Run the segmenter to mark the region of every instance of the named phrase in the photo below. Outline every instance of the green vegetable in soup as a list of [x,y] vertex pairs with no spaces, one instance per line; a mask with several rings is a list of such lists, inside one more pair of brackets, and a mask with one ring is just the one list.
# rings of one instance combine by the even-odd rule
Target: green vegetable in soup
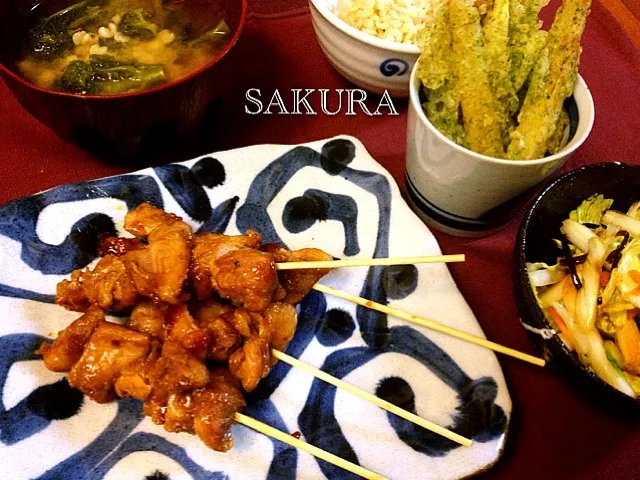
[[214,28],[195,38],[190,42],[193,46],[204,42],[220,42],[226,40],[226,36],[230,33],[230,29],[224,20],[220,20],[218,24]]
[[46,59],[53,58],[60,55],[64,52],[73,47],[73,43],[69,34],[66,32],[35,31],[30,36],[29,43],[29,47],[37,58]]
[[156,23],[152,22],[152,15],[144,9],[136,9],[123,15],[119,28],[123,34],[133,38],[150,40],[156,36],[160,29]]
[[93,78],[93,69],[89,63],[77,60],[70,63],[65,69],[61,78],[59,79],[60,89],[69,93],[94,93]]
[[162,65],[143,65],[120,62],[107,55],[91,55],[88,62],[77,60],[70,63],[65,69],[59,81],[61,90],[71,93],[96,94],[120,94],[149,88],[165,81],[166,77]]
[[86,0],[70,6],[42,20],[28,33],[28,48],[38,59],[49,60],[59,56],[74,46],[72,35],[80,26],[98,22],[102,19],[101,8],[106,0]]

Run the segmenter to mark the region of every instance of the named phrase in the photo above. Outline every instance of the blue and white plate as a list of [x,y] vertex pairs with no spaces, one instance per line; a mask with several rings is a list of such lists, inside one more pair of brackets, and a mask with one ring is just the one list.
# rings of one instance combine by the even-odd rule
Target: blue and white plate
[[[0,462],[3,479],[149,479],[274,480],[315,479],[350,480],[358,477],[242,426],[233,426],[234,449],[227,453],[212,452],[193,435],[168,433],[141,415],[141,403],[130,399],[99,406],[68,386],[64,375],[49,372],[33,352],[39,344],[79,316],[54,304],[55,285],[73,270],[94,263],[97,234],[106,231],[121,234],[124,214],[145,200],[181,216],[196,230],[236,234],[252,228],[263,234],[265,242],[278,242],[292,249],[315,245],[336,257],[377,257],[440,254],[436,240],[405,204],[394,181],[355,138],[340,137],[297,146],[264,145],[213,154],[185,162],[79,184],[63,186],[0,206]],[[501,370],[492,352],[313,291],[301,304],[298,329],[287,353],[474,440],[473,446],[464,448],[280,363],[249,397],[245,413],[286,432],[302,432],[302,439],[394,480],[462,478],[490,467],[501,454],[512,406]],[[444,265],[403,266],[333,270],[322,283],[421,315],[479,336],[484,334]]]

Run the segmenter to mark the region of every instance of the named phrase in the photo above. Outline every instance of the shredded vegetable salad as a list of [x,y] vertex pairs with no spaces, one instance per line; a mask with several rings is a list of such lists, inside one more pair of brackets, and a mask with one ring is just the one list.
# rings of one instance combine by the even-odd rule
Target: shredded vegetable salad
[[589,367],[602,379],[620,391],[632,397],[640,396],[640,331],[638,327],[640,320],[640,202],[635,202],[625,214],[612,209],[613,201],[597,194],[585,201],[564,220],[557,243],[562,252],[556,264],[532,263],[527,264],[530,281],[541,308],[568,349],[576,352],[582,362]]

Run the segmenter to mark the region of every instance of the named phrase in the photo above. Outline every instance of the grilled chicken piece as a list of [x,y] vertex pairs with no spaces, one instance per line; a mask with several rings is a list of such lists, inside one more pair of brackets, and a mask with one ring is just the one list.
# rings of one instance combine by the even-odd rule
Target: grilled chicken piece
[[129,211],[126,215],[124,221],[124,229],[136,237],[148,237],[155,229],[164,225],[170,225],[175,223],[182,222],[181,218],[175,214],[169,213],[148,203],[143,202],[134,209]]
[[132,233],[147,237],[146,245],[139,239],[130,239],[109,237],[100,241],[100,253],[112,252],[103,257],[93,270],[77,270],[72,273],[71,280],[62,280],[57,287],[57,303],[71,310],[84,311],[91,305],[97,305],[104,310],[121,311],[134,306],[139,300],[140,295],[173,304],[180,303],[183,299],[183,284],[188,274],[191,246],[191,228],[178,217],[144,203],[128,213],[125,219],[125,228]]
[[[296,305],[309,293],[313,286],[317,282],[331,270],[329,269],[299,269],[297,270],[284,270],[278,271],[278,276],[279,282],[286,291],[286,295],[281,301]],[[265,250],[272,255],[274,262],[278,263],[283,262],[324,261],[334,260],[332,256],[322,250],[314,248],[308,248],[292,251],[272,245],[266,245]]]
[[223,304],[213,299],[206,299],[208,300],[195,302],[190,305],[190,310],[201,328],[206,328],[209,322],[214,320],[223,313],[233,310],[232,306]]
[[242,346],[242,336],[235,328],[222,318],[218,317],[207,325],[207,332],[211,338],[211,342],[207,356],[210,359],[218,363],[228,362],[232,353]]
[[227,362],[231,353],[241,346],[242,342],[242,337],[238,331],[221,316],[224,315],[233,315],[233,308],[222,304],[212,299],[201,302],[197,302],[193,308],[193,314],[200,327],[205,330],[210,340],[207,358],[219,363]]
[[270,371],[271,361],[270,346],[266,339],[256,336],[245,341],[243,347],[232,353],[229,359],[229,369],[232,375],[240,380],[245,391],[250,392],[256,388],[260,380],[266,376]]
[[111,255],[118,257],[121,257],[129,251],[145,248],[145,244],[138,238],[113,237],[101,235],[99,239],[98,248],[98,253],[100,257]]
[[171,306],[168,313],[166,328],[166,339],[180,343],[191,354],[202,361],[205,358],[209,347],[210,340],[205,329],[201,329],[188,310],[187,305],[180,305],[178,306]]
[[222,319],[234,328],[243,338],[248,339],[257,336],[263,338],[270,343],[272,333],[270,324],[268,318],[263,313],[251,312],[244,308],[238,308],[224,313],[217,318]]
[[[208,324],[207,330],[211,339],[208,357],[217,362],[230,362],[230,371],[242,381],[244,387],[255,388],[255,384],[268,373],[271,365],[269,361],[271,357],[270,352],[272,347],[284,351],[294,335],[297,324],[297,314],[295,309],[292,305],[280,302],[271,304],[263,313],[250,312],[244,308],[240,308],[225,312]],[[249,342],[256,339],[260,341]]]
[[217,369],[212,371],[210,383],[205,387],[188,392],[175,393],[170,396],[166,408],[164,429],[171,432],[181,432],[196,433],[206,445],[215,450],[223,452],[231,449],[233,445],[230,429],[233,424],[235,415],[246,404],[239,388],[237,380],[232,377],[226,369]]
[[253,329],[253,320],[250,312],[243,308],[238,308],[223,314],[218,318],[222,319],[235,329],[243,338],[248,339],[255,335],[255,331]]
[[[50,370],[69,371],[69,382],[100,404],[117,396],[141,399],[144,413],[169,431],[196,433],[208,447],[225,452],[233,446],[230,430],[236,414],[245,404],[241,389],[252,391],[269,372],[272,365],[271,349],[285,350],[295,332],[298,318],[294,306],[328,270],[309,270],[280,272],[280,282],[275,267],[276,262],[292,261],[331,260],[329,255],[317,249],[305,249],[293,252],[275,246],[261,246],[261,236],[255,232],[234,236],[206,233],[192,236],[192,229],[178,217],[144,203],[128,213],[125,219],[125,229],[138,238],[102,237],[98,249],[103,256],[94,269],[73,272],[71,279],[58,284],[58,304],[87,313],[68,326],[52,344],[43,344],[38,351]],[[105,322],[103,309],[122,311],[135,306],[125,326]],[[228,362],[228,367],[209,371],[204,359],[220,363]],[[191,286],[199,301],[188,301]]]
[[56,303],[70,310],[79,311],[85,311],[92,305],[98,305],[102,310],[120,311],[130,308],[139,300],[139,295],[122,259],[112,255],[107,255],[98,262],[94,269],[77,270],[71,273],[71,280],[63,280],[57,285],[56,294]]
[[269,255],[254,249],[243,248],[228,253],[215,261],[216,273],[212,276],[214,288],[221,297],[229,299],[251,311],[259,312],[265,309],[271,301],[278,284],[278,279],[274,263]]
[[265,318],[267,319],[271,334],[271,347],[280,351],[284,351],[294,336],[297,325],[297,313],[295,307],[289,303],[277,302],[269,305],[264,313]]
[[144,203],[126,214],[125,221],[125,229],[134,235],[146,237],[148,242],[145,248],[129,251],[123,258],[129,273],[138,291],[141,295],[172,304],[177,304],[183,301],[183,285],[188,275],[191,249],[192,229],[177,216],[167,213],[148,204]]
[[135,362],[146,357],[150,351],[151,341],[149,336],[120,325],[104,322],[97,327],[91,336],[78,362],[74,365],[69,374],[69,384],[77,388],[98,403],[104,403],[111,400],[115,397],[114,384],[124,369]]
[[261,236],[250,230],[245,236],[228,236],[219,234],[205,233],[196,235],[192,258],[191,278],[198,298],[203,299],[210,297],[214,292],[252,311],[263,311],[270,302],[278,285],[274,262],[269,255],[256,249],[260,246]]
[[249,230],[246,235],[230,236],[221,234],[204,232],[197,233],[194,237],[194,245],[192,253],[192,263],[190,275],[198,299],[203,300],[209,298],[214,293],[214,289],[212,276],[217,272],[215,265],[215,261],[219,258],[235,250],[242,248],[259,248],[261,241],[261,236],[255,231]]
[[170,395],[167,404],[164,417],[164,427],[166,431],[179,433],[180,432],[195,433],[194,426],[194,401],[192,391],[175,393]]
[[139,303],[132,311],[130,317],[127,322],[126,326],[140,332],[146,333],[160,341],[164,341],[165,335],[165,320],[169,308],[169,304],[157,303],[147,300]]
[[211,372],[211,381],[207,387],[193,391],[194,409],[194,431],[206,445],[215,450],[223,452],[230,450],[233,446],[233,440],[230,430],[234,420],[234,416],[245,406],[245,402],[236,380],[232,378],[227,369],[218,369]]
[[86,313],[80,317],[59,333],[55,341],[51,344],[44,342],[36,352],[36,354],[42,355],[45,365],[49,370],[57,372],[68,372],[80,358],[86,345],[94,331],[105,319],[104,313],[99,307],[93,306],[88,309]]
[[150,374],[161,353],[161,343],[152,338],[150,352],[146,357],[138,360],[123,369],[120,376],[115,382],[114,387],[116,392],[119,397],[131,397],[143,401],[148,397],[152,389],[150,377]]
[[209,372],[206,366],[179,343],[167,339],[163,345],[161,356],[154,364],[148,376],[152,388],[151,392],[145,401],[143,410],[146,415],[150,416],[155,424],[163,424],[165,420],[164,413],[170,397],[173,393],[185,392],[195,388],[203,387],[209,383]]

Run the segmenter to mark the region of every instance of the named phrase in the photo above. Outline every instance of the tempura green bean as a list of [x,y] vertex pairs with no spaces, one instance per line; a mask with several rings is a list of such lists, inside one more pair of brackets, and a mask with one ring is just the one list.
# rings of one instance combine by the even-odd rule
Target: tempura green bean
[[510,129],[514,126],[510,115],[519,109],[519,99],[513,87],[510,70],[509,29],[510,11],[509,13],[510,0],[495,0],[491,8],[486,15],[483,21],[483,34],[487,52],[487,66],[490,83],[501,110],[501,114],[505,122],[502,134],[502,138],[505,149],[508,145]]
[[423,106],[425,112],[430,121],[439,131],[458,144],[466,146],[465,133],[458,120],[459,108],[459,100],[455,86],[455,80],[451,71],[451,34],[449,18],[449,10],[446,1],[440,1],[433,4],[431,12],[432,20],[421,33],[418,41],[422,48],[422,52],[418,60],[418,75],[425,89],[427,100]]
[[509,10],[510,0],[495,0],[491,9],[487,13],[483,25],[483,32],[487,53],[487,66],[489,79],[495,95],[508,111],[516,111],[518,107],[518,99],[515,94],[510,74],[509,41],[509,22],[510,14]]
[[425,88],[433,90],[440,88],[451,75],[451,35],[449,17],[449,9],[445,0],[441,0],[433,3],[430,13],[430,20],[418,36],[418,44],[421,48],[421,53],[418,59],[418,69],[417,74]]
[[511,0],[509,7],[510,51],[510,69],[513,88],[516,93],[522,88],[530,74],[538,56],[545,44],[547,32],[540,30],[540,22],[538,16],[542,8],[547,4],[549,0]]
[[447,80],[441,87],[435,90],[428,90],[428,100],[423,106],[427,116],[433,125],[443,134],[460,146],[467,147],[467,144],[465,132],[459,120],[459,100],[456,94],[456,90]]
[[569,127],[569,118],[567,112],[563,109],[560,113],[554,132],[547,142],[547,146],[546,151],[551,154],[554,154],[560,151],[564,146],[566,139],[567,128]]
[[508,158],[522,160],[542,158],[546,152],[548,141],[554,133],[563,107],[564,100],[572,94],[575,84],[581,50],[580,39],[585,27],[592,0],[565,0],[556,15],[548,37],[547,45],[534,68],[527,93],[522,108],[518,117],[519,125],[511,134],[511,141],[507,153]]
[[463,123],[467,141],[469,148],[478,153],[498,158],[504,158],[502,137],[506,122],[499,104],[492,91],[487,72],[486,50],[483,38],[479,12],[475,6],[467,0],[450,0],[449,7],[452,37],[452,52],[456,61],[453,65],[457,91],[460,98],[464,122]]

